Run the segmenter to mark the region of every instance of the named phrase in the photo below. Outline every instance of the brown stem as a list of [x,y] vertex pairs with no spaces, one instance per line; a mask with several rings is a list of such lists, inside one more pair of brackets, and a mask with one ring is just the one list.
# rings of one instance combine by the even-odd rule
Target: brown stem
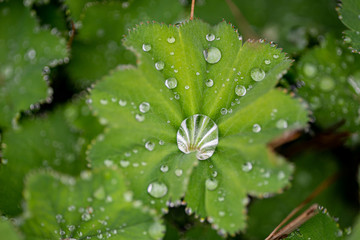
[[193,20],[194,16],[194,10],[195,4],[195,0],[192,0],[191,9],[190,20]]
[[258,37],[256,33],[255,33],[250,25],[236,4],[234,4],[232,0],[225,0],[230,10],[234,16],[238,26],[241,33],[244,37],[244,39],[258,39]]
[[73,21],[71,21],[71,34],[67,44],[68,49],[70,49],[72,45],[73,40],[75,36],[75,32],[76,30],[75,25]]
[[318,204],[314,204],[309,207],[309,208],[296,218],[284,227],[279,231],[274,234],[271,238],[267,238],[266,240],[276,240],[281,239],[287,236],[292,232],[298,228],[304,223],[314,216],[318,213]]
[[278,231],[279,232],[283,230],[277,231],[287,222],[298,212],[307,204],[322,192],[327,188],[339,177],[339,173],[335,173],[323,181],[307,198],[294,209],[293,209],[287,217],[274,229],[266,239],[267,240],[272,240],[275,235],[278,235]]

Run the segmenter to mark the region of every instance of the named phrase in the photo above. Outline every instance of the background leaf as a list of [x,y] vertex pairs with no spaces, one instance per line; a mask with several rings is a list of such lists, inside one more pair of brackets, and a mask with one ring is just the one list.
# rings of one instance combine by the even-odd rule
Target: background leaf
[[344,25],[348,27],[350,30],[345,31],[345,42],[349,44],[351,49],[355,52],[359,52],[360,50],[360,33],[359,35],[360,27],[360,4],[358,1],[354,0],[342,0],[341,5],[338,9],[339,14],[340,18]]
[[[41,173],[30,176],[27,180],[25,195],[28,207],[25,216],[25,222],[21,227],[30,239],[85,238],[90,237],[117,239],[160,239],[165,229],[152,213],[148,209],[143,207],[132,202],[124,184],[124,180],[119,172],[112,170],[99,170],[92,173],[83,171],[81,179],[76,180],[72,178],[46,173]],[[57,191],[56,195],[50,194]],[[57,196],[62,196],[61,200]]]
[[60,38],[49,31],[39,28],[35,18],[31,15],[31,11],[19,1],[7,1],[0,4],[0,32],[2,33],[0,37],[0,66],[0,128],[10,127],[12,121],[21,111],[29,109],[34,109],[39,102],[51,101],[51,96],[52,90],[48,88],[47,79],[46,75],[50,70],[49,65],[54,66],[64,61],[68,55],[65,40]]

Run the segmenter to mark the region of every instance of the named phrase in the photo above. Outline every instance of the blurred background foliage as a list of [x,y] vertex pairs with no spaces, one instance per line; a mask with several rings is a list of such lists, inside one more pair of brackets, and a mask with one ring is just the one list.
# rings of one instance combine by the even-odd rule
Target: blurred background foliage
[[[122,45],[122,39],[128,30],[141,22],[152,21],[177,24],[189,18],[191,0],[102,0],[12,0],[0,2],[0,117],[1,148],[0,185],[0,212],[10,218],[18,216],[22,210],[22,193],[24,178],[28,173],[45,168],[76,176],[83,170],[88,168],[85,153],[90,142],[102,132],[103,128],[85,103],[87,88],[107,75],[120,64],[135,64],[135,56]],[[348,49],[349,45],[343,42],[343,33],[347,28],[339,19],[336,9],[338,2],[334,0],[252,0],[197,0],[195,8],[195,16],[211,24],[216,24],[221,21],[231,22],[243,37],[262,38],[276,43],[296,61],[279,84],[303,98],[307,104],[313,120],[299,138],[275,149],[295,164],[296,169],[291,188],[272,198],[251,200],[249,208],[248,226],[246,233],[233,236],[228,239],[264,239],[285,216],[305,199],[321,183],[336,175],[336,180],[311,201],[326,207],[343,230],[352,226],[359,211],[358,170],[360,155],[359,141],[360,125],[360,56]],[[185,215],[184,207],[172,208],[165,218],[167,229],[165,239],[222,239],[207,223],[201,223],[192,216]],[[11,227],[1,221],[0,231],[8,231]],[[35,51],[40,60],[36,62],[31,61]],[[4,47],[10,41],[14,41],[12,49]],[[18,60],[7,56],[27,55]],[[32,91],[20,90],[19,85],[25,86]],[[44,42],[36,40],[37,36],[45,38]]]

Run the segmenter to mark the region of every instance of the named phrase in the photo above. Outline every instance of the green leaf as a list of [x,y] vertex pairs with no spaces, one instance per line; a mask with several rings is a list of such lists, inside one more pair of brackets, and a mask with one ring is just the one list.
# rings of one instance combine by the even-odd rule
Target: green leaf
[[36,104],[46,101],[51,101],[51,90],[44,79],[48,78],[47,73],[43,74],[43,68],[45,72],[49,71],[48,65],[54,66],[63,61],[68,54],[65,40],[57,36],[52,34],[47,30],[40,29],[35,18],[31,15],[31,11],[19,1],[5,1],[0,4],[0,30],[1,34],[0,39],[0,125],[1,128],[9,127],[14,119],[19,116],[19,112],[34,108]]
[[[90,101],[95,113],[99,115],[102,123],[107,123],[108,129],[96,142],[90,150],[89,157],[93,166],[116,165],[123,169],[135,197],[153,206],[166,212],[166,203],[171,206],[180,204],[183,196],[188,208],[188,212],[194,212],[202,218],[208,218],[219,231],[233,233],[245,228],[247,194],[262,196],[277,192],[287,184],[292,167],[265,146],[268,142],[284,133],[304,126],[307,121],[307,113],[300,102],[274,87],[277,81],[290,65],[290,60],[272,45],[261,42],[247,42],[243,45],[238,35],[229,24],[224,22],[214,27],[195,19],[175,27],[155,23],[141,25],[127,36],[124,44],[136,53],[138,60],[138,66],[124,66],[99,82],[92,91]],[[217,124],[219,132],[219,143],[212,157],[206,160],[200,160],[196,149],[185,154],[179,150],[176,138],[178,129],[183,120],[196,114],[202,114],[209,124]],[[238,85],[246,88],[247,94],[240,93]],[[211,78],[213,84],[208,85]]]
[[350,240],[356,240],[360,238],[360,217],[358,216],[352,229],[351,228],[347,228],[349,229],[347,230],[349,234],[349,236],[345,239]]
[[306,54],[302,56],[297,66],[297,72],[301,81],[302,87],[298,89],[298,94],[308,101],[316,119],[316,124],[323,128],[328,128],[345,119],[345,122],[341,129],[347,131],[355,133],[354,138],[358,135],[360,123],[360,111],[359,107],[360,101],[360,72],[358,66],[360,62],[360,57],[347,52],[344,48],[342,44],[338,44],[334,38],[328,36],[321,46],[311,50]]
[[311,218],[296,230],[289,235],[286,239],[297,240],[306,240],[310,239],[317,240],[326,239],[330,240],[343,239],[343,231],[339,227],[335,220],[330,216],[326,209],[324,209],[312,218]]
[[74,20],[76,26],[82,26],[77,28],[77,33],[72,45],[72,58],[66,69],[70,76],[75,87],[79,88],[83,88],[100,79],[119,64],[131,63],[135,63],[134,55],[125,50],[121,43],[124,34],[126,34],[128,29],[141,21],[151,21],[156,20],[160,22],[173,22],[178,19],[182,11],[182,7],[178,1],[157,0],[155,1],[142,0],[132,1],[71,1],[65,1],[69,8],[70,15]]
[[18,129],[9,129],[3,133],[3,157],[6,161],[0,167],[0,195],[8,197],[0,199],[0,208],[4,214],[14,215],[18,214],[21,210],[20,202],[22,198],[23,180],[24,176],[30,171],[40,168],[48,168],[72,175],[77,175],[80,171],[86,167],[85,154],[85,144],[86,140],[80,137],[80,135],[67,125],[63,109],[59,108],[54,112],[44,116],[41,116],[21,122]]
[[[308,152],[292,158],[296,166],[290,189],[279,195],[268,199],[255,200],[249,207],[249,225],[246,234],[248,239],[265,239],[280,222],[296,207],[304,200],[324,181],[339,171],[339,167],[334,158],[330,153],[322,152],[318,153]],[[348,182],[344,182],[344,178],[342,177],[327,188],[310,203],[307,206],[315,202],[327,207],[329,211],[339,218],[339,223],[343,226],[350,226],[356,215],[358,208],[356,200],[351,200],[345,197],[346,194],[338,194],[346,189],[350,188]],[[347,191],[352,192],[352,188]],[[263,216],[270,216],[265,218]]]
[[111,239],[160,239],[163,235],[165,228],[156,217],[152,211],[138,203],[131,200],[131,195],[126,189],[122,175],[118,171],[106,169],[89,172],[83,172],[80,179],[74,179],[69,177],[46,173],[33,174],[26,180],[26,189],[24,195],[27,202],[27,211],[25,214],[25,221],[21,228],[28,237],[27,239],[85,239],[93,237]]
[[0,235],[6,239],[7,240],[19,240],[23,239],[12,224],[7,220],[4,218],[0,217]]
[[360,28],[360,5],[359,1],[355,0],[342,0],[341,3],[340,7],[338,9],[339,14],[340,18],[344,25],[348,27],[351,30],[345,31],[345,43],[348,43],[353,51],[359,53],[360,49],[360,32],[359,34]]

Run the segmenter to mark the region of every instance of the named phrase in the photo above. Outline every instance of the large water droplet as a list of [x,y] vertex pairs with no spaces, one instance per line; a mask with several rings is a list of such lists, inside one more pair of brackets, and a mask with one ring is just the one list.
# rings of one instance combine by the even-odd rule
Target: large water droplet
[[140,112],[145,113],[149,111],[150,109],[150,104],[147,102],[142,102],[139,106],[139,108]]
[[166,79],[165,84],[168,89],[173,89],[177,87],[177,80],[174,78],[168,78],[170,79]]
[[260,68],[253,68],[250,73],[251,77],[254,81],[262,81],[265,77],[265,71]]
[[170,43],[174,43],[176,39],[172,36],[168,38],[167,37],[167,42]]
[[218,181],[215,179],[208,179],[205,181],[205,185],[208,190],[212,191],[216,189],[218,185]]
[[151,48],[152,48],[150,44],[143,44],[142,47],[143,51],[147,52],[151,50]]
[[206,40],[210,42],[215,40],[215,35],[213,34],[207,34],[206,36]]
[[334,80],[330,77],[323,77],[320,81],[319,85],[321,89],[322,90],[328,92],[334,89],[335,88],[335,84]]
[[246,90],[245,86],[239,85],[238,84],[235,88],[235,91],[236,95],[240,96],[244,96],[246,94]]
[[155,63],[155,68],[160,71],[160,70],[164,70],[163,69],[165,65],[166,64],[162,61],[159,61]]
[[166,194],[168,190],[167,186],[163,183],[157,182],[152,182],[154,183],[150,183],[147,189],[147,191],[152,197],[156,198],[160,198],[166,195]]
[[216,124],[213,120],[206,116],[201,114],[197,114],[187,118],[182,122],[180,127],[177,133],[177,142],[179,150],[187,154],[193,152],[197,152],[196,156],[198,160],[204,160],[210,158],[213,154],[218,143],[218,128]]
[[221,53],[219,49],[215,47],[210,47],[210,48],[203,51],[204,56],[205,60],[209,63],[214,64],[220,61],[221,57]]

